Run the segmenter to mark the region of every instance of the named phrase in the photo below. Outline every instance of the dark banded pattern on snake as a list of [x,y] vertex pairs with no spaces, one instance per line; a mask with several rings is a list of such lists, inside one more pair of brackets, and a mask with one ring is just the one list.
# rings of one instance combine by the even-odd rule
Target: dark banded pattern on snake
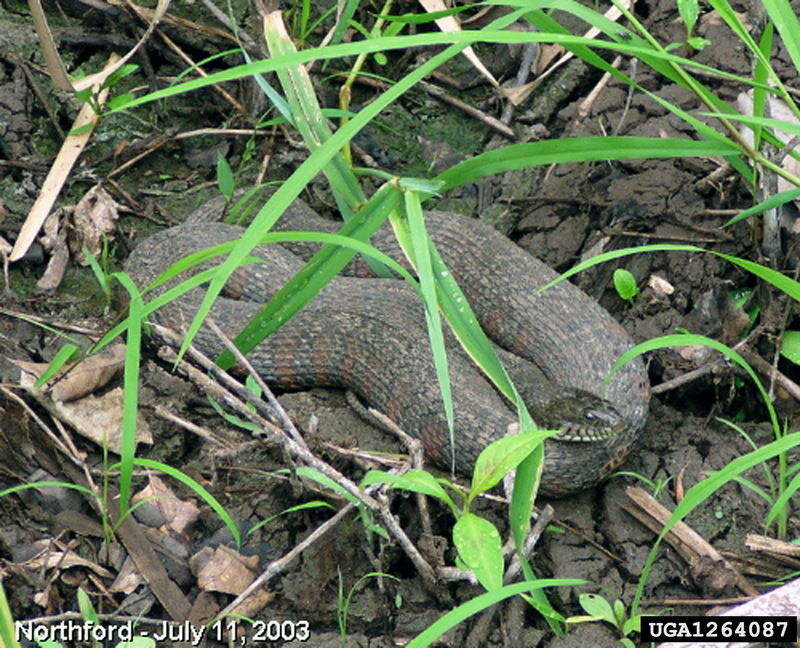
[[[338,276],[314,301],[250,353],[250,360],[267,381],[283,390],[327,386],[351,389],[371,406],[384,412],[410,435],[422,439],[428,459],[447,468],[450,464],[449,436],[426,333],[423,310],[414,291],[401,281]],[[566,281],[538,294],[534,291],[556,277],[552,270],[479,221],[444,212],[426,214],[427,230],[489,335],[506,350],[501,357],[534,412],[547,412],[550,404],[564,399],[581,402],[581,389],[596,395],[615,360],[631,346],[630,338],[615,320],[587,295]],[[621,429],[606,440],[588,443],[548,440],[541,493],[557,497],[589,487],[621,463],[646,420],[650,390],[643,364],[637,359],[624,366],[612,379],[604,396],[622,419]],[[482,448],[505,434],[516,415],[463,353],[456,350],[449,357],[455,416],[455,454],[457,470],[468,474]],[[266,262],[238,269],[211,315],[232,338],[261,307],[303,264],[292,252],[270,244],[253,252]],[[139,287],[146,286],[177,260],[193,252],[240,236],[241,228],[203,220],[201,216],[142,241],[125,265]],[[157,311],[155,320],[179,330],[186,330],[203,296],[202,287]],[[336,229],[298,202],[280,220],[280,229]],[[384,227],[373,238],[372,244],[398,260],[403,259],[389,227]],[[194,342],[212,358],[222,350],[219,340],[204,327]],[[200,209],[206,220],[221,206],[219,200]],[[354,262],[349,270],[360,275],[367,271],[364,262]]]

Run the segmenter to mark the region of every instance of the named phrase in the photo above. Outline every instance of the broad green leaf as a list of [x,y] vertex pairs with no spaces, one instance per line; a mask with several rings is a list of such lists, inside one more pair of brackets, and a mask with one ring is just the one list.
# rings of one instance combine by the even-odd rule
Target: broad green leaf
[[435,477],[427,471],[417,470],[410,470],[401,475],[375,470],[369,470],[361,480],[362,487],[374,484],[389,484],[394,487],[434,497],[448,505],[457,517],[458,509],[450,496]]
[[613,279],[616,290],[621,299],[631,302],[639,294],[637,283],[633,275],[629,271],[619,268],[614,271]]
[[498,531],[490,522],[471,513],[467,513],[458,519],[453,529],[453,540],[461,559],[473,572],[479,581],[487,591],[495,591],[502,587],[504,563],[502,549],[502,542]]
[[555,432],[541,429],[534,432],[506,436],[491,443],[480,453],[475,465],[470,492],[470,499],[489,490],[499,483],[507,473],[515,468],[541,443]]
[[584,593],[579,596],[579,602],[584,611],[593,616],[614,623],[615,616],[611,605],[606,599],[599,595],[590,593]]
[[138,65],[134,64],[125,64],[113,73],[102,83],[101,88],[112,88],[123,78],[134,72],[138,69]]
[[800,365],[800,331],[796,330],[786,330],[783,335],[780,352],[782,356],[794,363]]
[[686,27],[687,39],[691,38],[699,13],[698,0],[677,0],[677,5],[679,13]]
[[229,200],[233,195],[235,187],[235,181],[233,172],[226,158],[221,153],[217,153],[217,182],[221,193]]

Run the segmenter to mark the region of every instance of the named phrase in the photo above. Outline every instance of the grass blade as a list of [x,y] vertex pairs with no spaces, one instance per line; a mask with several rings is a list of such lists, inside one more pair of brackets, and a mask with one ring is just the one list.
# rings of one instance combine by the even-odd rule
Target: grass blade
[[463,621],[497,603],[513,596],[535,591],[548,587],[567,587],[578,586],[586,582],[579,579],[541,579],[534,581],[528,581],[505,586],[474,598],[452,610],[433,623],[415,638],[407,644],[406,648],[426,648],[446,632]]
[[478,155],[452,167],[441,173],[436,179],[443,182],[442,192],[492,174],[525,168],[530,166],[556,163],[656,158],[691,157],[716,155],[729,156],[738,154],[739,150],[731,141],[698,141],[676,138],[656,138],[621,136],[606,137],[582,137],[514,144]]

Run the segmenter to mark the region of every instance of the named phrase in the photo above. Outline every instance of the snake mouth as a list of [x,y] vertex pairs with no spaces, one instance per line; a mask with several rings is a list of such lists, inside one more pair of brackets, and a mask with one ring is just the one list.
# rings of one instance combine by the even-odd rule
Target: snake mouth
[[544,414],[542,422],[549,428],[560,431],[551,438],[562,442],[589,443],[605,442],[616,437],[625,428],[625,420],[608,401],[587,392],[575,390],[573,392],[550,403]]
[[603,442],[613,438],[622,430],[623,425],[619,424],[603,426],[583,426],[572,423],[568,423],[559,428],[559,432],[552,438],[564,442],[587,443],[594,443]]

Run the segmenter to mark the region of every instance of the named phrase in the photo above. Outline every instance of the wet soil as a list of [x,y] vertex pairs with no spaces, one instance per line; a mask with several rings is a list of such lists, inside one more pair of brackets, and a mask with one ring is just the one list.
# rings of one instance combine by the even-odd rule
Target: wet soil
[[[487,219],[532,253],[562,271],[601,251],[653,243],[685,243],[758,261],[758,228],[750,220],[721,230],[730,210],[749,206],[748,188],[733,176],[718,176],[719,159],[558,165],[505,174],[443,196],[436,206]],[[552,589],[552,602],[565,616],[582,615],[577,596],[590,591],[629,605],[655,536],[626,512],[628,486],[656,487],[660,501],[673,509],[675,496],[748,451],[774,439],[756,390],[726,363],[654,398],[649,422],[624,471],[592,490],[551,504],[556,512],[532,559],[537,576],[585,579],[586,586]],[[419,633],[456,605],[483,592],[467,582],[425,583],[400,549],[351,515],[287,566],[267,587],[275,599],[258,614],[259,620],[309,621],[313,646],[395,646]],[[256,523],[313,500],[343,506],[343,501],[286,472],[283,454],[221,421],[201,393],[146,348],[141,380],[141,404],[157,441],[143,454],[183,470],[211,490],[236,520]],[[742,312],[729,298],[734,290],[758,289],[753,277],[713,255],[659,252],[632,256],[582,272],[575,281],[616,316],[638,343],[683,328],[734,344],[743,334]],[[252,155],[241,138],[210,136],[170,142],[105,184],[124,209],[109,263],[114,269],[147,231],[178,221],[213,194],[217,151],[243,168],[242,181],[251,181],[262,158],[269,156],[268,178],[285,178],[306,153],[278,130],[273,137],[256,139]],[[0,499],[0,567],[15,619],[29,619],[77,610],[76,584],[90,591],[99,611],[112,613],[138,595],[145,602],[129,608],[146,617],[168,618],[145,584],[129,595],[99,593],[110,583],[80,567],[34,573],[23,566],[34,541],[57,538],[93,560],[101,542],[58,517],[65,508],[97,520],[84,503],[29,493]],[[34,88],[51,84],[29,64],[39,59],[28,19],[19,7],[0,5],[0,34],[18,34],[0,41],[0,110],[3,141],[0,174],[0,235],[12,240],[37,194],[60,141]],[[693,136],[693,130],[647,96],[611,81],[597,96],[587,115],[581,106],[601,75],[581,63],[572,61],[517,109],[513,125],[521,141],[586,135]],[[71,267],[59,291],[41,296],[33,288],[47,255],[13,265],[0,319],[0,380],[14,382],[19,374],[11,359],[50,361],[61,341],[19,314],[98,329],[112,322],[88,269]],[[405,97],[381,117],[391,128],[372,128],[358,143],[388,171],[412,176],[508,141],[487,127],[420,91]],[[165,128],[179,132],[224,125],[247,128],[248,121],[208,89],[141,112],[151,121],[113,117],[104,122],[61,199],[71,205],[89,186],[158,141]],[[340,392],[318,389],[279,397],[315,452],[356,480],[374,463],[357,453],[403,453],[398,443],[354,414]],[[472,621],[462,623],[441,639],[445,646],[614,646],[620,637],[609,624],[577,623],[566,636],[555,636],[537,613],[510,605],[493,617],[484,636]],[[737,566],[755,570],[745,536],[762,533],[769,505],[749,488],[732,482],[715,493],[686,519],[693,529]],[[666,548],[660,551],[643,591],[646,611],[701,615],[710,607],[702,600],[731,598],[741,592]],[[27,481],[39,466],[57,476],[59,463],[33,417],[47,414],[2,395],[0,486]],[[130,35],[129,19],[78,4],[68,5],[58,32],[62,48],[89,66]],[[305,508],[274,518],[250,538],[243,548],[264,566],[286,554],[332,514],[329,508]],[[396,495],[392,507],[400,523],[429,559],[453,566],[450,512],[430,502],[431,533],[423,529],[414,498]],[[697,30],[713,44],[694,56],[704,63],[747,77],[751,65],[737,40],[709,14]],[[658,385],[714,360],[701,350],[685,352],[669,349],[647,355],[652,383]],[[680,41],[683,29],[672,2],[652,0],[636,6],[661,42]],[[698,100],[640,65],[635,78],[646,89],[688,111],[702,111]],[[191,554],[223,527],[217,515],[199,501],[200,517],[186,543]],[[139,62],[148,74],[173,75],[183,69],[173,55],[154,43]],[[215,431],[228,445],[209,443],[154,414],[157,405]],[[630,270],[642,291],[630,305],[612,288],[615,268]],[[487,86],[477,85],[460,93],[463,100],[494,114],[499,106]],[[190,30],[168,27],[188,50],[209,54],[224,47],[212,39],[193,43]],[[331,213],[334,202],[320,180],[303,197],[319,210]],[[761,292],[762,308],[790,324],[794,312],[777,297]],[[771,363],[776,329],[771,321],[752,345]],[[507,531],[504,507],[493,500],[477,504],[477,511]],[[762,561],[751,580],[757,585],[789,572]],[[732,102],[743,88],[716,79],[707,81],[722,99]],[[75,101],[48,90],[46,100],[65,114],[74,115]],[[777,390],[776,405],[789,422],[797,408],[787,393]],[[342,597],[352,590],[344,641],[337,623]],[[94,446],[77,439],[89,465],[102,467],[102,456]],[[465,83],[475,78],[459,60],[443,72]],[[243,83],[229,90],[256,108],[256,92]],[[192,601],[198,592],[194,577],[173,575]],[[793,79],[783,50],[773,56],[784,78]],[[767,488],[763,467],[745,473],[754,484]],[[790,536],[800,535],[796,504],[789,522]],[[190,490],[172,481],[179,497],[196,500]],[[356,101],[369,102],[372,90],[358,87]],[[504,60],[478,48],[479,54],[500,67]],[[798,372],[783,359],[778,367],[791,377]],[[414,52],[397,62],[398,67],[414,65]],[[268,645],[302,645],[297,641],[276,641]],[[90,337],[76,333],[78,343],[88,345]],[[221,607],[230,597],[213,595]]]

